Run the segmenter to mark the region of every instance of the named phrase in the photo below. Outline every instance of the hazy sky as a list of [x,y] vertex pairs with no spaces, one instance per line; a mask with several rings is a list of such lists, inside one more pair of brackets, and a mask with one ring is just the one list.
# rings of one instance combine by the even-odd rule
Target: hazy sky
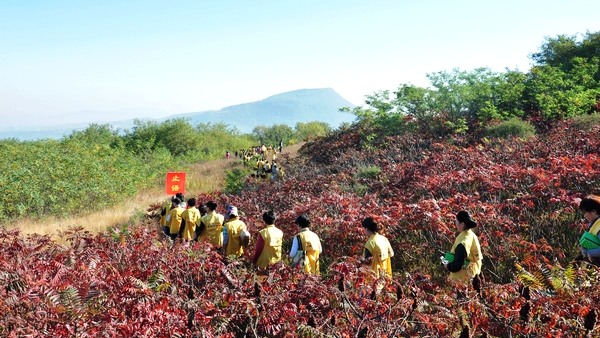
[[0,114],[3,126],[25,123],[57,123],[73,119],[74,113],[81,119],[91,111],[100,112],[110,119],[149,116],[154,117],[220,108],[230,105],[261,100],[275,94],[296,89],[330,87],[355,104],[362,104],[364,96],[380,90],[395,90],[402,82],[427,86],[425,74],[459,67],[462,71],[484,66],[500,72],[507,68],[525,71],[530,67],[529,54],[538,50],[545,37],[600,31],[600,0],[505,0],[501,1],[461,0],[228,0],[190,0],[168,1],[138,0],[67,1],[53,0],[8,0],[0,2]]

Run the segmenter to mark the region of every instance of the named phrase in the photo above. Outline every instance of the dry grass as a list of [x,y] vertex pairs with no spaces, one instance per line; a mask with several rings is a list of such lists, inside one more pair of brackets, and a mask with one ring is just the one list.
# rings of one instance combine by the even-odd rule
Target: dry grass
[[[151,189],[139,192],[136,196],[119,205],[89,214],[76,215],[71,217],[58,219],[49,217],[43,220],[22,219],[11,224],[12,227],[19,228],[23,234],[35,234],[49,235],[55,239],[59,239],[58,232],[65,230],[72,226],[80,226],[92,233],[100,233],[109,227],[124,224],[130,221],[131,217],[139,213],[145,213],[150,205],[163,202],[169,197],[164,194],[164,186]],[[186,195],[193,196],[203,192],[209,192],[223,189],[225,182],[226,170],[241,166],[241,161],[234,159],[223,159],[194,164],[187,173],[186,182]],[[296,156],[298,151],[302,144],[297,144],[284,148],[284,153],[288,153],[292,156]]]
[[194,195],[200,192],[208,192],[220,190],[224,187],[226,170],[232,169],[242,164],[236,159],[225,160],[227,159],[223,159],[221,160],[217,160],[200,163],[191,166],[186,178],[187,184],[186,191]]
[[63,231],[72,226],[80,226],[92,233],[97,233],[105,230],[110,226],[114,226],[126,223],[131,219],[132,215],[141,212],[145,213],[150,205],[165,199],[166,195],[157,188],[156,189],[144,191],[123,203],[103,210],[87,214],[83,214],[65,218],[60,218],[50,217],[43,220],[33,220],[23,219],[16,222],[13,225],[21,230],[22,234],[31,234],[35,233],[45,235],[49,235],[56,239],[58,238],[58,232]]

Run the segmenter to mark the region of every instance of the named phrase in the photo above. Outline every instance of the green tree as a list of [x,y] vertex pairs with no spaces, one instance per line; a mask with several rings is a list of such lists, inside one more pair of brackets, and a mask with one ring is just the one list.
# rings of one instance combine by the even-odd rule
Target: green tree
[[112,147],[113,148],[119,148],[123,146],[123,138],[119,135],[120,133],[119,129],[115,129],[109,124],[90,124],[84,131],[75,131],[66,137],[68,139],[92,145]]
[[331,128],[328,123],[316,121],[310,122],[298,122],[295,127],[295,139],[302,141],[308,141],[313,140],[317,138],[326,136],[331,132]]
[[538,52],[533,53],[531,57],[535,64],[528,75],[526,92],[525,94],[529,110],[540,113],[545,119],[566,118],[588,113],[598,109],[598,103],[600,99],[600,32],[593,33],[587,32],[583,37],[560,35],[554,38],[547,38]]
[[153,152],[157,148],[159,144],[157,140],[160,126],[158,122],[138,119],[134,119],[134,125],[131,131],[126,131],[125,134],[124,139],[127,149],[138,155],[148,155]]
[[[236,128],[232,128],[224,123],[199,123],[195,128],[199,136],[199,151],[194,152],[196,159],[212,159],[222,157],[225,151],[235,152],[235,150],[247,149],[250,145],[255,145],[256,143],[252,136],[241,134]],[[193,161],[194,157],[189,159]]]
[[199,135],[191,124],[186,119],[180,118],[179,119],[167,120],[161,124],[158,132],[157,139],[158,143],[168,149],[172,155],[177,156],[183,155],[189,152],[198,150],[200,146],[200,142]]
[[294,137],[294,130],[290,126],[283,124],[276,124],[267,128],[265,135],[265,145],[269,145],[274,147],[278,146],[279,142],[283,140],[283,143],[288,144]]
[[266,139],[266,135],[268,128],[267,126],[263,125],[258,125],[253,128],[252,135],[257,139],[259,144],[265,144],[267,143]]
[[294,130],[290,126],[283,124],[276,124],[271,126],[266,126],[260,125],[255,127],[252,133],[253,136],[258,140],[261,145],[273,146],[274,147],[278,146],[280,140],[282,140],[285,144],[289,144],[294,137]]
[[[525,95],[531,111],[538,111],[545,119],[562,119],[592,112],[596,106],[600,97],[600,86],[593,78],[599,63],[593,64],[587,62],[581,58],[576,58],[571,61],[573,67],[567,72],[557,67],[546,65],[536,66],[531,69],[527,82]],[[600,58],[595,58],[595,62],[600,62]]]

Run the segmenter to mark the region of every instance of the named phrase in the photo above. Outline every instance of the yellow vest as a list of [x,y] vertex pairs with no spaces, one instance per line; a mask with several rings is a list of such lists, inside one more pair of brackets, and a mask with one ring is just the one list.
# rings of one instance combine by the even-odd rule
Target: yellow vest
[[309,274],[319,274],[320,272],[319,257],[322,250],[321,243],[318,235],[311,231],[306,228],[308,230],[304,230],[298,233],[297,236],[301,242],[302,248],[304,252],[305,257],[304,266],[304,271]]
[[185,220],[185,228],[183,232],[183,239],[188,240],[194,239],[195,235],[195,231],[200,219],[200,214],[199,210],[195,207],[190,207],[184,211],[182,215],[182,219]]
[[598,236],[598,232],[600,231],[600,218],[599,218],[595,220],[592,226],[589,231],[592,234],[596,236]]
[[392,275],[391,263],[391,259],[394,255],[394,252],[387,238],[379,234],[375,233],[368,240],[365,245],[365,248],[370,252],[372,256],[371,265],[372,270],[376,273],[377,277],[379,277],[380,271],[386,274],[391,277]]
[[263,249],[256,263],[259,268],[265,268],[278,262],[281,260],[282,249],[283,233],[281,230],[277,228],[273,225],[267,225],[267,227],[259,231],[259,234],[262,236],[264,243]]
[[222,245],[223,238],[222,235],[222,227],[224,220],[224,216],[220,214],[216,213],[216,211],[212,211],[207,214],[201,218],[202,222],[205,226],[206,232],[210,242],[214,245],[220,248]]
[[243,254],[243,248],[241,244],[240,235],[241,231],[246,229],[246,224],[238,218],[235,218],[225,223],[224,227],[226,228],[228,236],[228,240],[226,250],[226,256],[234,255],[240,258]]
[[166,219],[171,209],[172,204],[171,200],[169,200],[164,203],[161,208],[161,213],[162,215],[162,211],[165,210],[165,214],[160,216],[160,225],[164,227],[165,226],[167,226]]
[[450,272],[450,279],[456,281],[469,282],[471,278],[477,275],[481,272],[482,262],[482,256],[480,244],[476,235],[470,228],[461,232],[456,239],[450,252],[454,254],[456,248],[459,244],[463,245],[466,251],[468,264],[466,268],[464,268],[457,272]]
[[268,149],[267,152],[267,157],[270,162],[273,162],[275,155],[275,150],[273,149]]
[[173,234],[178,234],[179,232],[182,220],[182,215],[184,211],[185,210],[181,207],[179,206],[169,211],[170,218],[169,223],[170,233]]

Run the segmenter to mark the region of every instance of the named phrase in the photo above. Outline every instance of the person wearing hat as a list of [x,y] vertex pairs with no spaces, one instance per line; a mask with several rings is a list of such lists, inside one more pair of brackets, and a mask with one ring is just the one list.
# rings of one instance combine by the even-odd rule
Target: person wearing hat
[[217,207],[217,203],[210,201],[205,204],[209,212],[201,218],[202,226],[210,242],[218,248],[221,248],[223,240],[222,231],[224,220],[224,216],[216,212]]
[[600,196],[590,195],[582,199],[579,205],[579,209],[582,211],[585,218],[589,223],[589,228],[584,235],[590,236],[586,238],[582,235],[582,239],[585,239],[592,244],[585,245],[583,241],[580,239],[580,247],[581,255],[576,259],[579,260],[587,259],[595,265],[600,266],[600,246],[596,243],[600,243],[599,233],[600,235]]
[[474,288],[479,292],[479,277],[482,265],[482,256],[480,244],[477,237],[472,229],[476,227],[477,223],[473,220],[467,211],[463,210],[457,213],[455,222],[457,229],[460,233],[455,240],[450,252],[454,257],[451,262],[444,262],[444,266],[450,273],[449,280],[458,282],[469,283],[472,279]]
[[248,234],[246,224],[240,220],[237,207],[229,205],[227,214],[228,216],[227,220],[223,227],[223,253],[226,258],[233,255],[237,257],[241,257],[244,251],[243,248],[247,244]]
[[290,256],[292,259],[292,267],[298,267],[308,274],[320,274],[319,258],[322,248],[320,240],[317,234],[316,234],[309,229],[311,223],[309,218],[305,213],[296,218],[295,223],[298,227],[299,232],[294,236]]
[[259,269],[264,269],[281,261],[282,252],[283,232],[274,225],[276,218],[273,211],[263,212],[262,218],[266,225],[266,227],[259,231],[257,238],[254,255],[252,261]]
[[391,259],[394,255],[394,252],[387,238],[379,233],[382,231],[381,226],[377,223],[373,217],[366,217],[361,223],[368,237],[363,253],[363,261],[368,264],[378,277],[382,274],[392,277]]

